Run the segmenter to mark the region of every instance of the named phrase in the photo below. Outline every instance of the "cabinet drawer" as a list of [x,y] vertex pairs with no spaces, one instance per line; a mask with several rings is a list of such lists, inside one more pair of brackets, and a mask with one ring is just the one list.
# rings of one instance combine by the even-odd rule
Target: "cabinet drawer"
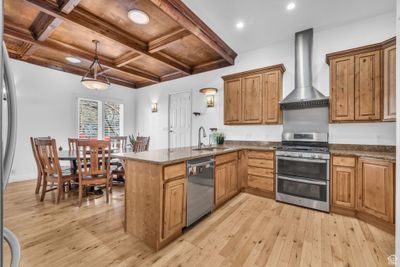
[[257,159],[250,158],[249,160],[248,158],[248,165],[250,166],[263,168],[274,169],[274,162],[273,160]]
[[238,157],[237,152],[232,152],[234,153],[230,153],[216,156],[215,160],[215,164],[218,165],[228,162],[237,160]]
[[181,163],[179,164],[178,164],[167,166],[164,169],[164,180],[168,180],[180,178],[184,178],[186,175],[186,165],[185,163]]
[[250,151],[248,152],[248,156],[249,158],[264,159],[274,159],[274,152],[269,151],[265,152],[259,151]]
[[256,176],[252,175],[248,175],[248,186],[252,188],[270,192],[274,192],[274,178],[269,178]]
[[249,166],[248,169],[248,174],[251,175],[261,176],[266,177],[273,178],[274,176],[274,170],[272,169],[268,169],[255,167]]
[[342,157],[334,156],[332,161],[333,165],[341,166],[354,167],[355,167],[356,163],[356,159],[353,157]]

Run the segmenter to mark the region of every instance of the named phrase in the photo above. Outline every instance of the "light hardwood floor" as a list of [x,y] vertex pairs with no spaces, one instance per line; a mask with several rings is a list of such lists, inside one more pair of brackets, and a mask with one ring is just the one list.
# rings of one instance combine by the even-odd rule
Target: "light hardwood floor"
[[39,202],[39,198],[34,194],[34,181],[9,184],[5,195],[5,225],[15,232],[21,242],[22,250],[22,266],[168,266],[383,266],[387,265],[387,256],[394,253],[394,236],[356,219],[332,214],[327,214],[276,202],[272,200],[244,193],[240,194],[203,221],[187,232],[179,239],[156,254],[134,237],[124,233],[123,226],[124,197],[123,188],[114,187],[110,205],[106,205],[104,197],[89,200],[79,209],[77,194],[73,193],[58,205],[54,205],[54,193],[47,194],[44,203]]

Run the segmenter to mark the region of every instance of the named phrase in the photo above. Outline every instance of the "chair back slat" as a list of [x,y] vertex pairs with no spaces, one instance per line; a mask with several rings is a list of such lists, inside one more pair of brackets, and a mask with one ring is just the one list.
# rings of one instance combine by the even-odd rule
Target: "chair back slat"
[[97,140],[77,140],[75,151],[76,150],[79,174],[79,178],[81,179],[85,176],[96,178],[92,176],[108,176],[110,172],[110,167],[111,147],[109,141]]
[[80,140],[90,140],[86,138],[68,138],[68,141],[69,151],[75,151],[77,141]]
[[42,172],[48,175],[54,175],[61,176],[61,169],[58,157],[58,154],[55,139],[45,139],[35,138],[34,141],[37,152],[38,158],[41,165]]
[[111,149],[124,150],[126,150],[127,140],[127,136],[112,136],[114,137],[110,137],[111,147]]

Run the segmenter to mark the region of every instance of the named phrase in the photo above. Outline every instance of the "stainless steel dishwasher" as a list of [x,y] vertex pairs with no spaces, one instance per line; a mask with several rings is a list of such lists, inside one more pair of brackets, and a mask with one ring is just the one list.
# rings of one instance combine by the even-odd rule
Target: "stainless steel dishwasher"
[[188,179],[187,202],[187,221],[186,226],[190,226],[204,216],[211,212],[214,206],[214,157],[205,157],[203,158],[195,159],[187,161],[187,173]]

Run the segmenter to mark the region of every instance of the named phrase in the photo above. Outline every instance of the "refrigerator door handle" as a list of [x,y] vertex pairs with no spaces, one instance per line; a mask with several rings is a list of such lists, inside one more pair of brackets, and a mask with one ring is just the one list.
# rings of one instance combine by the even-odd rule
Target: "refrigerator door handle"
[[16,94],[16,90],[13,76],[9,62],[9,58],[7,50],[4,41],[2,46],[3,52],[4,79],[5,83],[6,95],[8,111],[8,121],[7,138],[4,155],[4,162],[3,169],[4,167],[3,180],[3,193],[7,185],[11,171],[13,162],[16,143],[17,127],[17,110],[16,101],[17,103]]
[[11,262],[10,266],[13,267],[18,267],[20,263],[20,245],[17,238],[16,237],[13,232],[11,232],[8,228],[4,227],[3,232],[4,238],[8,244],[10,248],[11,252]]

